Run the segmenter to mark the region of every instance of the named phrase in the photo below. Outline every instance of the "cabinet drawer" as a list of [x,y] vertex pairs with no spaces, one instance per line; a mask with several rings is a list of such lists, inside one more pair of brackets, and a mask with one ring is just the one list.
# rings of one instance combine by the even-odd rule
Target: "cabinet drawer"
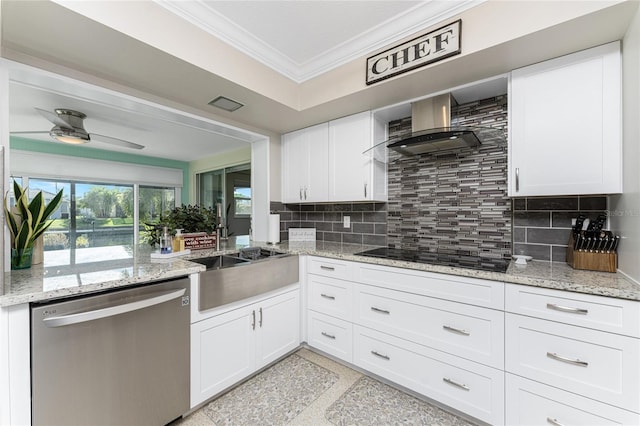
[[525,286],[511,284],[507,284],[505,290],[505,303],[507,311],[589,328],[636,337],[640,337],[640,302],[628,300],[605,297]]
[[355,281],[371,285],[402,291],[474,305],[503,310],[504,306],[504,284],[500,282],[450,275],[398,268],[367,264],[357,264]]
[[309,274],[308,277],[308,303],[309,309],[349,321],[351,321],[352,313],[352,283],[348,281],[340,280]]
[[500,369],[504,368],[504,313],[499,311],[376,287],[354,284],[354,322],[361,325],[478,362]]
[[640,401],[638,397],[640,390],[640,340],[633,338],[512,314],[506,314],[506,358],[505,363],[507,371],[635,412],[640,412]]
[[635,425],[640,424],[640,415],[574,394],[514,375],[506,374],[506,424],[510,425],[535,426],[546,424],[551,425],[601,426],[618,425]]
[[338,279],[351,279],[353,276],[353,272],[354,264],[350,262],[335,259],[316,257],[309,257],[308,264],[308,272],[310,273]]
[[354,364],[371,372],[486,422],[493,424],[503,424],[504,392],[504,373],[496,369],[468,361],[363,327],[354,325]]
[[347,362],[352,363],[353,348],[353,341],[352,324],[348,322],[312,311],[309,311],[308,322],[308,341],[309,345],[325,352]]

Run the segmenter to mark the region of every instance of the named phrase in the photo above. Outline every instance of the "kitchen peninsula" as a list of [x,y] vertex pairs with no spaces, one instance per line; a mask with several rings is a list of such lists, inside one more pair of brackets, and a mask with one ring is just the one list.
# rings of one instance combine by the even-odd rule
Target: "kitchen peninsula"
[[[355,254],[376,247],[357,244],[345,244],[319,241],[308,243],[292,243],[284,242],[276,245],[250,241],[246,238],[232,239],[219,250],[209,249],[196,251],[184,256],[168,259],[150,259],[151,248],[143,244],[136,247],[122,246],[108,249],[108,257],[94,257],[92,261],[77,263],[75,267],[62,264],[34,265],[31,269],[5,272],[3,293],[0,297],[0,307],[69,297],[197,273],[205,270],[203,265],[188,260],[230,253],[251,246],[256,246],[285,251],[293,254],[308,255],[460,276],[484,279],[633,300],[640,300],[640,287],[627,279],[621,274],[575,270],[563,262],[552,262],[534,261],[522,266],[511,263],[506,273],[478,271],[470,269],[365,257]],[[87,253],[92,249],[85,249]]]
[[[343,244],[318,241],[309,243],[284,242],[274,245],[232,237],[221,250],[199,250],[179,258],[157,260],[150,257],[151,250],[147,246],[129,247],[113,246],[108,257],[87,259],[80,250],[75,254],[76,266],[70,267],[50,256],[44,265],[35,265],[30,270],[7,273],[0,303],[20,323],[15,332],[22,331],[21,344],[11,345],[15,358],[23,358],[22,371],[29,377],[29,303],[70,299],[78,295],[91,295],[191,275],[192,327],[244,308],[242,303],[201,312],[196,309],[197,276],[206,268],[192,259],[233,253],[250,245],[300,255],[300,283],[294,286],[302,291],[299,334],[295,346],[305,341],[310,347],[362,368],[489,423],[503,424],[505,403],[503,377],[521,380],[511,386],[533,389],[524,378],[528,373],[519,366],[515,349],[509,345],[518,340],[519,321],[526,319],[520,315],[546,315],[535,310],[550,304],[561,309],[587,309],[597,315],[601,309],[620,312],[621,324],[586,322],[587,327],[600,328],[599,333],[629,342],[625,357],[634,356],[640,331],[629,327],[639,316],[640,288],[620,274],[578,271],[563,263],[534,261],[522,266],[511,263],[505,273],[366,257],[356,254],[377,247],[358,244]],[[461,324],[453,328],[481,334],[487,320],[491,326],[486,342],[480,347],[468,346],[466,352],[456,348],[461,343],[431,343],[437,352],[421,352],[420,345],[410,350],[422,353],[416,363],[434,358],[442,351],[458,355],[461,367],[492,378],[488,388],[477,385],[473,391],[492,396],[489,400],[479,403],[482,409],[474,408],[474,404],[448,394],[447,383],[444,390],[431,389],[402,375],[400,366],[386,367],[376,364],[379,360],[369,359],[371,351],[361,352],[368,345],[384,345],[372,350],[377,353],[386,345],[407,345],[416,335],[399,322],[396,326],[393,313],[387,314],[389,322],[382,326],[364,310],[358,310],[353,303],[369,303],[389,312],[417,309],[411,318],[425,324],[456,319]],[[563,326],[578,330],[586,324],[576,323],[573,314],[559,311],[548,318]],[[615,395],[600,395],[597,390],[581,391],[588,397],[602,397],[626,411],[638,409]],[[228,384],[195,398],[192,384],[191,409],[226,389]],[[23,399],[17,406],[29,409],[29,386],[22,382],[23,392],[12,390],[12,398]],[[566,378],[556,382],[552,376],[546,383],[577,393]],[[336,324],[353,331],[353,337],[347,339],[335,329]],[[331,344],[344,344],[346,349],[329,345],[317,336],[335,336]],[[431,320],[428,311],[444,313],[445,318]],[[388,342],[385,332],[408,339]],[[333,302],[346,305],[347,312],[334,311]],[[315,297],[318,290],[332,298],[319,302]],[[191,382],[198,381],[199,373],[192,369]],[[275,291],[270,293],[275,300],[284,295]],[[193,355],[195,336],[192,332],[191,350]],[[637,373],[632,369],[629,377],[634,378]],[[468,324],[464,320],[467,316],[474,321]]]

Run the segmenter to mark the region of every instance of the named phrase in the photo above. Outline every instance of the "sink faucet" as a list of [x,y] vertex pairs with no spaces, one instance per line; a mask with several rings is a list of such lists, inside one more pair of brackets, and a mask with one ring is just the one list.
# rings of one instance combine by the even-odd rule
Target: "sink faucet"
[[222,221],[222,204],[220,203],[216,203],[217,212],[217,216],[216,237],[216,250],[218,251],[220,250],[221,232],[222,226],[223,228]]

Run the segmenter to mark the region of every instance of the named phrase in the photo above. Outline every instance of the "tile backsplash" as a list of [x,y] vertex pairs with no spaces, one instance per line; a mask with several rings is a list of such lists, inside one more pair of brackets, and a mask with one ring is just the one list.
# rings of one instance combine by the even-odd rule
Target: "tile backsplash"
[[[281,241],[288,240],[288,228],[312,227],[316,228],[316,239],[322,241],[365,244],[387,246],[387,203],[381,203],[292,204],[284,204],[273,201],[270,206],[272,212],[280,214],[281,230]],[[344,224],[345,215],[349,217],[350,226],[345,229]]]
[[[288,241],[288,229],[292,227],[315,227],[317,240],[348,243],[359,243],[449,253],[454,252],[498,258],[508,258],[513,254],[527,254],[538,260],[565,261],[565,253],[572,219],[582,214],[594,219],[600,214],[606,214],[607,196],[532,197],[511,199],[507,195],[507,99],[505,95],[453,107],[453,114],[458,124],[492,127],[504,132],[505,140],[488,142],[477,148],[467,148],[441,154],[412,157],[401,157],[396,153],[390,153],[392,161],[388,164],[389,203],[285,204],[272,201],[270,209],[281,216],[281,241]],[[390,137],[411,133],[411,117],[389,122]],[[350,217],[349,228],[343,227],[345,215]]]
[[[394,247],[444,253],[459,253],[497,258],[510,258],[512,220],[511,201],[507,195],[507,96],[499,96],[454,107],[452,114],[460,124],[493,127],[503,132],[505,138],[484,143],[479,148],[465,148],[438,154],[429,154],[412,157],[401,157],[397,154],[392,154],[388,167],[389,196],[388,207],[388,245]],[[393,137],[411,132],[411,118],[389,122],[389,134]]]
[[566,261],[566,249],[573,219],[582,214],[593,220],[600,214],[607,214],[607,196],[542,197],[513,199],[513,253],[529,255],[538,260]]

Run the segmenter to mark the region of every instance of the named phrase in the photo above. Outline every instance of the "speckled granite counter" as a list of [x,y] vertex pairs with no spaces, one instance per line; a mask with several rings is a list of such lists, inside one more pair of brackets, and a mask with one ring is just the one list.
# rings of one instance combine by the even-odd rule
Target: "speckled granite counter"
[[356,253],[376,247],[354,244],[343,244],[318,241],[314,243],[283,243],[273,247],[293,253],[314,255],[388,266],[477,278],[569,291],[640,301],[640,286],[619,273],[612,273],[575,270],[565,263],[536,261],[530,262],[525,266],[516,265],[512,261],[506,273],[489,272],[462,268],[374,258],[355,255]]
[[205,266],[178,258],[156,260],[150,258],[151,249],[147,246],[132,247],[122,246],[115,246],[95,249],[78,249],[73,253],[66,249],[54,254],[46,253],[45,264],[35,265],[29,269],[8,272],[4,274],[3,290],[0,296],[0,306],[7,306],[66,297],[80,294],[97,292],[120,287],[184,276],[204,270]]
[[150,248],[141,245],[135,249],[118,246],[113,253],[92,254],[89,249],[77,250],[74,261],[75,266],[71,267],[68,259],[51,259],[44,265],[36,265],[27,270],[6,272],[4,276],[3,292],[0,296],[0,307],[58,298],[187,275],[204,270],[204,266],[188,260],[192,259],[233,252],[246,246],[258,246],[272,248],[294,254],[319,256],[410,269],[512,283],[640,301],[640,286],[620,274],[575,270],[566,264],[557,262],[531,262],[522,267],[512,262],[506,273],[488,272],[469,269],[365,257],[354,254],[377,247],[357,244],[344,244],[318,241],[313,243],[283,243],[272,246],[262,242],[250,242],[247,238],[229,239],[220,250],[202,250],[177,258],[158,260],[150,260]]

